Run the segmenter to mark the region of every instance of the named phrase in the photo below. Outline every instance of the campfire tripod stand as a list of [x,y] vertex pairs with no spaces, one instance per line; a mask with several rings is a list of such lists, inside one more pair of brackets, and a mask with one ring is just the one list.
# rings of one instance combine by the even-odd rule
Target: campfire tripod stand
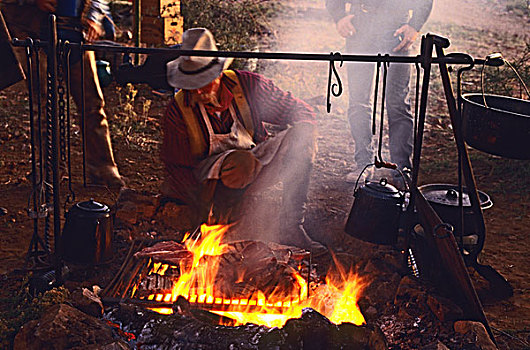
[[[469,60],[455,55],[444,55],[443,50],[449,46],[448,40],[434,35],[427,35],[422,39],[421,54],[414,57],[397,56],[343,55],[339,53],[323,54],[271,53],[247,52],[200,51],[188,50],[121,47],[102,45],[71,44],[67,42],[58,42],[55,18],[52,14],[50,18],[50,42],[39,42],[37,46],[48,47],[48,93],[47,114],[50,120],[48,138],[50,162],[46,163],[46,170],[51,171],[51,192],[53,199],[54,266],[57,280],[61,282],[62,261],[59,248],[61,239],[61,203],[59,177],[59,159],[61,147],[59,133],[60,129],[58,103],[58,79],[57,72],[58,62],[56,58],[58,48],[64,48],[67,54],[72,47],[78,47],[81,54],[85,51],[96,50],[104,50],[108,52],[157,55],[164,57],[173,57],[177,55],[190,55],[197,56],[318,61],[326,61],[330,62],[328,85],[327,108],[330,112],[330,95],[339,96],[342,92],[342,84],[334,65],[335,61],[346,62],[363,62],[419,64],[424,70],[416,134],[412,177],[410,181],[411,199],[409,208],[416,208],[428,234],[429,248],[438,253],[442,267],[462,292],[462,297],[459,302],[468,317],[482,322],[493,339],[490,328],[468,274],[452,232],[447,224],[442,222],[418,189],[417,184],[430,78],[432,63],[440,65],[447,101],[454,128],[458,129],[456,104],[450,85],[447,64],[470,64]],[[459,133],[456,131],[459,150],[464,160],[462,164],[467,186],[471,189],[472,204],[476,202],[476,188],[470,164]],[[30,247],[29,255],[37,252],[40,239],[38,232],[34,232],[34,238]],[[31,47],[32,40],[21,41],[13,39],[15,46]],[[43,183],[42,176],[38,183],[33,177],[34,189]],[[33,126],[33,106],[30,104],[30,118]],[[482,213],[479,207],[477,214],[483,225]],[[431,57],[435,46],[438,58]],[[35,154],[32,154],[32,165],[36,164]],[[331,84],[333,75],[338,82]],[[36,136],[32,131],[32,144]],[[69,107],[65,113],[69,119]],[[81,105],[81,115],[85,110]],[[30,100],[33,92],[30,88]],[[70,137],[67,131],[65,137]],[[83,152],[85,150],[83,137]]]

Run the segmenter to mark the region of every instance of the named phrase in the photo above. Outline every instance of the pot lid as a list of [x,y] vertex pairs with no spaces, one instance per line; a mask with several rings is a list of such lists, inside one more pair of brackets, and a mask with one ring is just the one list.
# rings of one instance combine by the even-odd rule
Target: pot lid
[[396,187],[389,183],[387,179],[385,178],[381,178],[378,182],[366,181],[365,186],[365,187],[371,191],[377,192],[377,193],[391,197],[400,197],[400,195],[399,191]]
[[107,205],[94,201],[94,199],[90,199],[89,201],[80,202],[76,204],[76,207],[84,211],[93,212],[105,212],[109,211],[109,209]]
[[[458,186],[447,184],[431,184],[429,185],[420,186],[419,188],[422,193],[429,202],[449,206],[459,206],[459,195]],[[491,201],[489,196],[485,193],[481,191],[478,191],[480,206],[483,210],[491,207],[493,203]],[[463,207],[471,207],[469,196],[464,187],[462,196]]]

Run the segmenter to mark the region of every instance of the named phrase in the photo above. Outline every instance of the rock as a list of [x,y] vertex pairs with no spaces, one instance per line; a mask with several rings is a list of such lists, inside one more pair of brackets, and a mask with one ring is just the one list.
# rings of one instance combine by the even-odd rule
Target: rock
[[138,212],[137,207],[134,203],[130,202],[126,202],[121,204],[117,209],[115,217],[115,224],[117,228],[129,228],[135,225],[138,221]]
[[421,285],[418,281],[413,278],[409,276],[404,276],[401,280],[397,289],[394,300],[394,304],[398,305],[403,302],[412,301],[419,301],[425,299],[426,294]]
[[344,323],[338,326],[337,331],[333,332],[330,344],[332,349],[360,349],[383,350],[388,349],[387,341],[382,332],[378,327],[370,325],[357,326],[350,323]]
[[497,348],[490,338],[483,324],[479,322],[473,321],[469,321],[466,320],[462,321],[456,321],[454,324],[454,328],[455,332],[462,334],[467,334],[471,333],[474,339],[476,339],[475,343],[480,349],[485,350],[496,350]]
[[160,196],[153,193],[136,191],[128,188],[121,188],[116,205],[116,226],[125,225],[126,228],[136,224],[138,221],[145,220],[149,221],[154,215],[160,204]]
[[443,322],[448,321],[453,321],[458,319],[462,319],[464,315],[462,309],[452,301],[446,298],[440,296],[432,295],[428,295],[427,300],[427,304],[430,309],[439,320]]
[[104,345],[92,345],[87,347],[77,348],[73,348],[72,350],[76,349],[83,350],[128,350],[132,348],[127,344],[124,341],[118,340],[111,343]]
[[92,291],[86,288],[78,289],[74,290],[71,296],[73,305],[80,310],[92,316],[99,317],[103,316],[104,308],[100,298],[97,294],[98,289],[101,289],[97,286],[94,286]]
[[176,230],[189,231],[194,229],[193,224],[193,219],[195,215],[192,210],[188,206],[184,205],[180,205],[173,202],[166,202],[159,210],[155,218],[158,221]]
[[331,333],[332,328],[337,327],[324,316],[311,308],[304,309],[300,318],[288,320],[282,330],[285,332],[285,336],[286,344],[294,348],[313,349],[324,349],[329,348]]
[[377,309],[373,306],[369,306],[366,310],[363,311],[363,314],[367,320],[376,320],[377,318],[378,313]]
[[38,320],[34,320],[27,323],[22,327],[16,336],[14,342],[14,350],[64,349],[86,349],[92,346],[99,349],[116,342],[113,336],[111,329],[102,321],[92,316],[88,315],[73,307],[66,304],[58,304],[46,309],[42,317]]
[[449,350],[449,349],[446,345],[439,341],[437,341],[435,350]]

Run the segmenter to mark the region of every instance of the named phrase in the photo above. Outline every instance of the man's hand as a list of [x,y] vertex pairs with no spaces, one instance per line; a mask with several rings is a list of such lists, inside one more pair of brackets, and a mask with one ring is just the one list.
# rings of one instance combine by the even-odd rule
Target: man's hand
[[355,34],[356,30],[351,21],[354,16],[355,15],[347,15],[338,21],[336,25],[337,29],[337,30],[342,37],[346,38]]
[[45,12],[55,12],[57,4],[57,0],[36,0],[36,4],[39,9]]
[[394,33],[394,37],[399,36],[401,36],[401,42],[391,51],[395,52],[398,52],[403,50],[407,50],[414,42],[418,36],[418,32],[413,27],[408,24],[406,24],[397,29]]
[[86,20],[87,32],[86,30],[85,40],[89,43],[93,42],[99,39],[103,31],[101,26],[95,22],[91,20]]
[[227,155],[222,164],[220,174],[220,179],[226,187],[236,189],[244,188],[254,181],[262,167],[260,162],[250,151],[242,150],[237,150]]

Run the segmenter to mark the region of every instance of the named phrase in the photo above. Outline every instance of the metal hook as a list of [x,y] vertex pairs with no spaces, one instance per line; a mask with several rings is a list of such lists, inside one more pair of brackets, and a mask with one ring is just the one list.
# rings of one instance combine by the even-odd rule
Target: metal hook
[[[343,63],[342,55],[339,52],[331,53],[332,58],[330,60],[328,77],[327,98],[327,111],[329,114],[331,110],[330,95],[333,94],[333,96],[338,97],[342,94],[343,89],[341,80],[339,75],[334,65],[336,60],[340,61],[340,67],[342,67]],[[332,75],[334,75],[338,83],[332,83]]]
[[[389,61],[385,59],[383,66],[383,84],[382,88],[381,111],[380,126],[379,135],[378,150],[377,155],[375,161],[376,165],[378,163],[384,164],[385,163],[382,158],[382,146],[383,132],[384,118],[384,114],[386,94],[386,88],[388,69],[389,65]],[[389,54],[386,54],[385,57],[389,57]]]
[[381,59],[381,55],[379,52],[376,70],[375,86],[374,93],[374,100],[372,118],[372,135],[375,135],[376,131],[376,124],[377,106],[378,100],[379,84],[380,74],[381,62],[380,57]]

